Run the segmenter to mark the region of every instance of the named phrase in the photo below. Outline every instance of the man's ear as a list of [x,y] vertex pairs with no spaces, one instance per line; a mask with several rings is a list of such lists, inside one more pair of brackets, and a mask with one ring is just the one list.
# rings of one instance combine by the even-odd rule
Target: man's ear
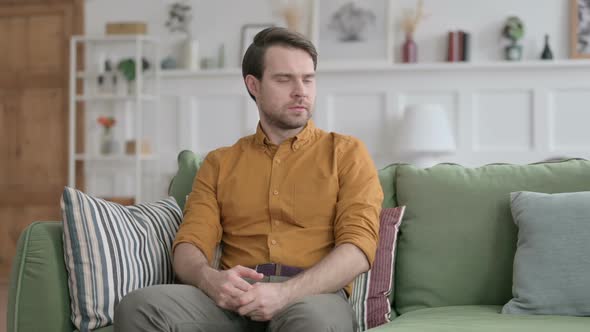
[[260,82],[257,78],[252,75],[247,75],[244,80],[245,80],[245,83],[248,90],[254,97],[258,97],[260,89]]

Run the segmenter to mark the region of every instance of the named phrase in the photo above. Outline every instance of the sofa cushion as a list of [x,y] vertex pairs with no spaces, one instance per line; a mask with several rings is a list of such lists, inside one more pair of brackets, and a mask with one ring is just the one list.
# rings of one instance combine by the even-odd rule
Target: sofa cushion
[[349,300],[355,312],[360,331],[364,331],[371,328],[387,323],[391,321],[391,303],[389,299],[389,295],[392,291],[393,281],[393,275],[396,241],[399,228],[403,218],[405,207],[397,207],[395,208],[385,208],[381,210],[380,219],[379,238],[373,267],[368,271],[359,275],[355,280],[353,290]]
[[547,194],[528,192],[511,193],[511,210],[518,229],[518,243],[514,263],[514,273],[513,298],[503,308],[503,313],[520,314],[543,314],[581,316],[590,316],[590,192]]
[[397,204],[407,206],[403,224],[400,228],[396,264],[395,309],[400,313],[425,308],[458,305],[477,305],[481,304],[504,305],[512,296],[512,266],[516,245],[516,229],[511,216],[509,193],[516,191],[532,191],[549,193],[583,191],[590,190],[590,162],[583,160],[567,160],[569,161],[523,165],[513,165],[499,164],[473,168],[445,164],[426,169],[420,169],[407,165],[398,165],[396,174]]
[[590,318],[561,316],[546,316],[504,315],[500,314],[501,306],[452,306],[417,310],[400,316],[390,323],[370,331],[381,332],[389,331],[394,332],[455,332],[459,331],[470,332],[552,332],[557,331],[578,332],[587,331],[590,323]]
[[62,197],[62,207],[64,231],[64,258],[68,275],[72,315],[72,321],[79,330],[86,331],[109,325],[113,322],[114,308],[125,295],[133,290],[152,285],[173,282],[171,247],[176,232],[182,220],[182,213],[173,197],[154,203],[146,203],[127,207],[92,197],[72,188],[65,188]]

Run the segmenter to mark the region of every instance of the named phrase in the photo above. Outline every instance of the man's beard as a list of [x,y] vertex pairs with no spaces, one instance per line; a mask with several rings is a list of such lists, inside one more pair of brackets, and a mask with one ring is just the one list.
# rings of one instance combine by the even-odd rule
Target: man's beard
[[311,106],[305,105],[306,108],[304,113],[298,116],[290,115],[288,110],[284,112],[276,113],[266,112],[263,108],[261,114],[264,116],[267,123],[272,126],[284,130],[291,130],[300,128],[305,126],[310,118],[312,117]]

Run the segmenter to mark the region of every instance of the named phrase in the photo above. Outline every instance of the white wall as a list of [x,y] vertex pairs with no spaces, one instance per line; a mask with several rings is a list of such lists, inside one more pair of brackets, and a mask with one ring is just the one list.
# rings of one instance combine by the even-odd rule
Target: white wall
[[[345,66],[338,71],[320,67],[318,74],[318,93],[316,123],[321,128],[357,136],[365,142],[379,167],[404,159],[393,147],[395,127],[407,103],[434,102],[443,105],[453,120],[458,149],[454,155],[446,156],[446,160],[474,166],[492,162],[525,163],[558,156],[576,156],[589,158],[587,147],[590,137],[582,127],[590,118],[583,105],[590,104],[589,61],[579,62],[567,61],[552,63],[476,64],[500,60],[502,56],[500,31],[507,15],[519,15],[524,21],[527,29],[524,42],[526,59],[537,59],[542,47],[543,34],[550,33],[554,55],[559,59],[566,59],[568,54],[569,0],[425,0],[429,17],[419,29],[416,37],[420,50],[420,62],[445,61],[447,30],[466,29],[473,35],[472,65],[378,66],[372,69],[370,64],[363,67]],[[176,170],[175,157],[179,150],[188,148],[203,154],[216,147],[233,143],[238,137],[253,132],[257,121],[257,111],[247,95],[238,68],[224,71],[172,72],[164,74],[161,83],[160,139],[151,139],[158,142],[160,155],[161,176],[155,177],[147,171],[144,175],[144,199],[153,200],[165,195],[166,185]],[[226,66],[238,67],[240,31],[243,24],[273,22],[270,0],[193,0],[195,18],[192,25],[193,35],[201,44],[201,56],[215,56],[220,43],[226,44]],[[86,34],[103,34],[105,22],[139,20],[149,22],[149,33],[161,37],[165,56],[183,37],[169,34],[164,27],[169,0],[86,0]],[[132,192],[132,173],[124,174],[120,163],[87,165],[88,191],[103,195],[128,194]],[[404,7],[414,5],[412,0],[393,0],[393,13],[397,18]],[[87,135],[96,127],[94,116],[89,116]],[[398,32],[394,34],[397,55],[402,35]],[[91,137],[86,146],[95,146]]]
[[[472,61],[500,60],[502,56],[500,30],[507,16],[516,15],[522,18],[525,23],[526,31],[523,43],[525,47],[525,59],[537,59],[543,45],[543,37],[547,32],[551,37],[551,45],[556,58],[567,58],[569,46],[568,40],[569,22],[569,0],[425,0],[425,7],[429,16],[419,28],[416,37],[419,47],[419,61],[424,62],[443,61],[446,55],[446,34],[448,30],[462,29],[471,32],[473,38]],[[224,44],[226,49],[226,65],[237,66],[239,61],[240,30],[243,24],[254,23],[280,22],[279,18],[273,17],[269,0],[192,0],[194,17],[192,24],[193,35],[201,44],[201,56],[216,56],[219,45]],[[86,0],[86,34],[103,34],[105,22],[123,20],[139,20],[149,22],[149,33],[162,37],[165,53],[174,52],[174,47],[181,38],[179,34],[171,35],[164,26],[167,16],[167,7],[171,0]],[[392,0],[395,54],[399,59],[399,45],[403,37],[399,30],[399,17],[404,9],[415,5],[415,0]]]

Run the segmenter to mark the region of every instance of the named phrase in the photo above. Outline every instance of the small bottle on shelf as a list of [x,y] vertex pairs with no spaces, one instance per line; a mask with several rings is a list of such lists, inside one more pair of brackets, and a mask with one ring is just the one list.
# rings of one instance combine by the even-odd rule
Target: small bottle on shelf
[[541,55],[541,59],[544,60],[549,60],[553,59],[553,54],[550,48],[549,43],[549,36],[547,33],[545,36],[545,41],[543,50]]

